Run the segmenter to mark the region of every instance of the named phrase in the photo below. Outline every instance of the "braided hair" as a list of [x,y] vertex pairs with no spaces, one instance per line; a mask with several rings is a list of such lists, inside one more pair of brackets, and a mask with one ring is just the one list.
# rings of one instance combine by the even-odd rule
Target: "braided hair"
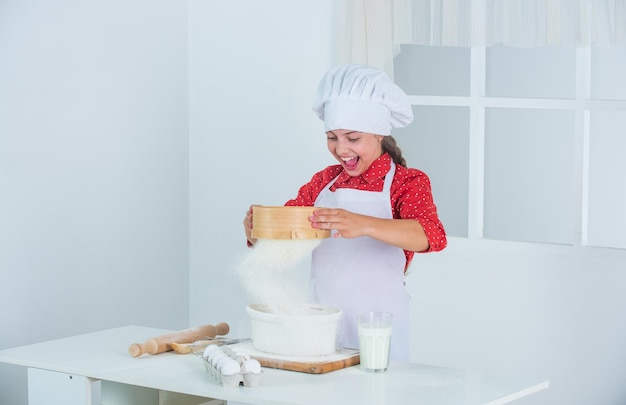
[[388,153],[396,164],[406,167],[406,162],[402,154],[401,149],[397,145],[396,140],[390,135],[383,137],[381,144],[383,153]]

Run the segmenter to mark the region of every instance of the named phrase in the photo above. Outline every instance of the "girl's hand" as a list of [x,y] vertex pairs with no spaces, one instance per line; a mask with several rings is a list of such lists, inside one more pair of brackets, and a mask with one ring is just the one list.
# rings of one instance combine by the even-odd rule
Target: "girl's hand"
[[258,239],[252,238],[251,234],[253,226],[253,211],[252,211],[254,206],[258,206],[258,204],[254,205],[251,205],[245,215],[243,222],[246,237],[249,244],[252,245],[256,244],[257,240]]
[[354,213],[343,209],[337,208],[335,209],[323,208],[314,211],[309,220],[313,228],[320,229],[327,229],[336,230],[332,237],[338,238],[342,237],[347,238],[352,238],[367,235],[369,231],[371,217]]

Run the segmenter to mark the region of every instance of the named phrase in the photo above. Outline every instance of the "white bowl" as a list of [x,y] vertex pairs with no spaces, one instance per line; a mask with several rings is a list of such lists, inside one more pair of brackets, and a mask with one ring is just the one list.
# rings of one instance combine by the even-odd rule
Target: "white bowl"
[[321,356],[331,354],[336,351],[337,330],[341,314],[340,309],[313,304],[296,305],[286,313],[272,313],[267,306],[256,304],[250,304],[246,309],[251,321],[251,331],[253,346],[258,350],[268,353],[291,356]]

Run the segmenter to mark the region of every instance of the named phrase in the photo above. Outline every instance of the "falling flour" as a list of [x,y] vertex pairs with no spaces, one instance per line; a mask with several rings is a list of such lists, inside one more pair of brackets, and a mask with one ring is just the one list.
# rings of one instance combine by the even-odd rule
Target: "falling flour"
[[294,310],[298,304],[303,304],[309,302],[308,283],[308,271],[304,282],[301,268],[311,256],[312,251],[321,243],[321,239],[283,240],[265,239],[259,239],[253,248],[249,250],[247,254],[237,268],[237,274],[250,302],[264,305],[273,313],[287,314]]

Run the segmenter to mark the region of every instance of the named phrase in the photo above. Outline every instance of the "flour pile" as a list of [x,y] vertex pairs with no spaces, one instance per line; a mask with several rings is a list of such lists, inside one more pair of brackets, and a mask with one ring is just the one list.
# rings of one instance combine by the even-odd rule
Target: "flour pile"
[[308,303],[308,271],[310,267],[307,263],[311,256],[312,251],[321,243],[321,239],[285,240],[259,239],[255,245],[244,258],[236,270],[250,303],[266,305],[271,313],[287,314],[294,310],[298,304]]

